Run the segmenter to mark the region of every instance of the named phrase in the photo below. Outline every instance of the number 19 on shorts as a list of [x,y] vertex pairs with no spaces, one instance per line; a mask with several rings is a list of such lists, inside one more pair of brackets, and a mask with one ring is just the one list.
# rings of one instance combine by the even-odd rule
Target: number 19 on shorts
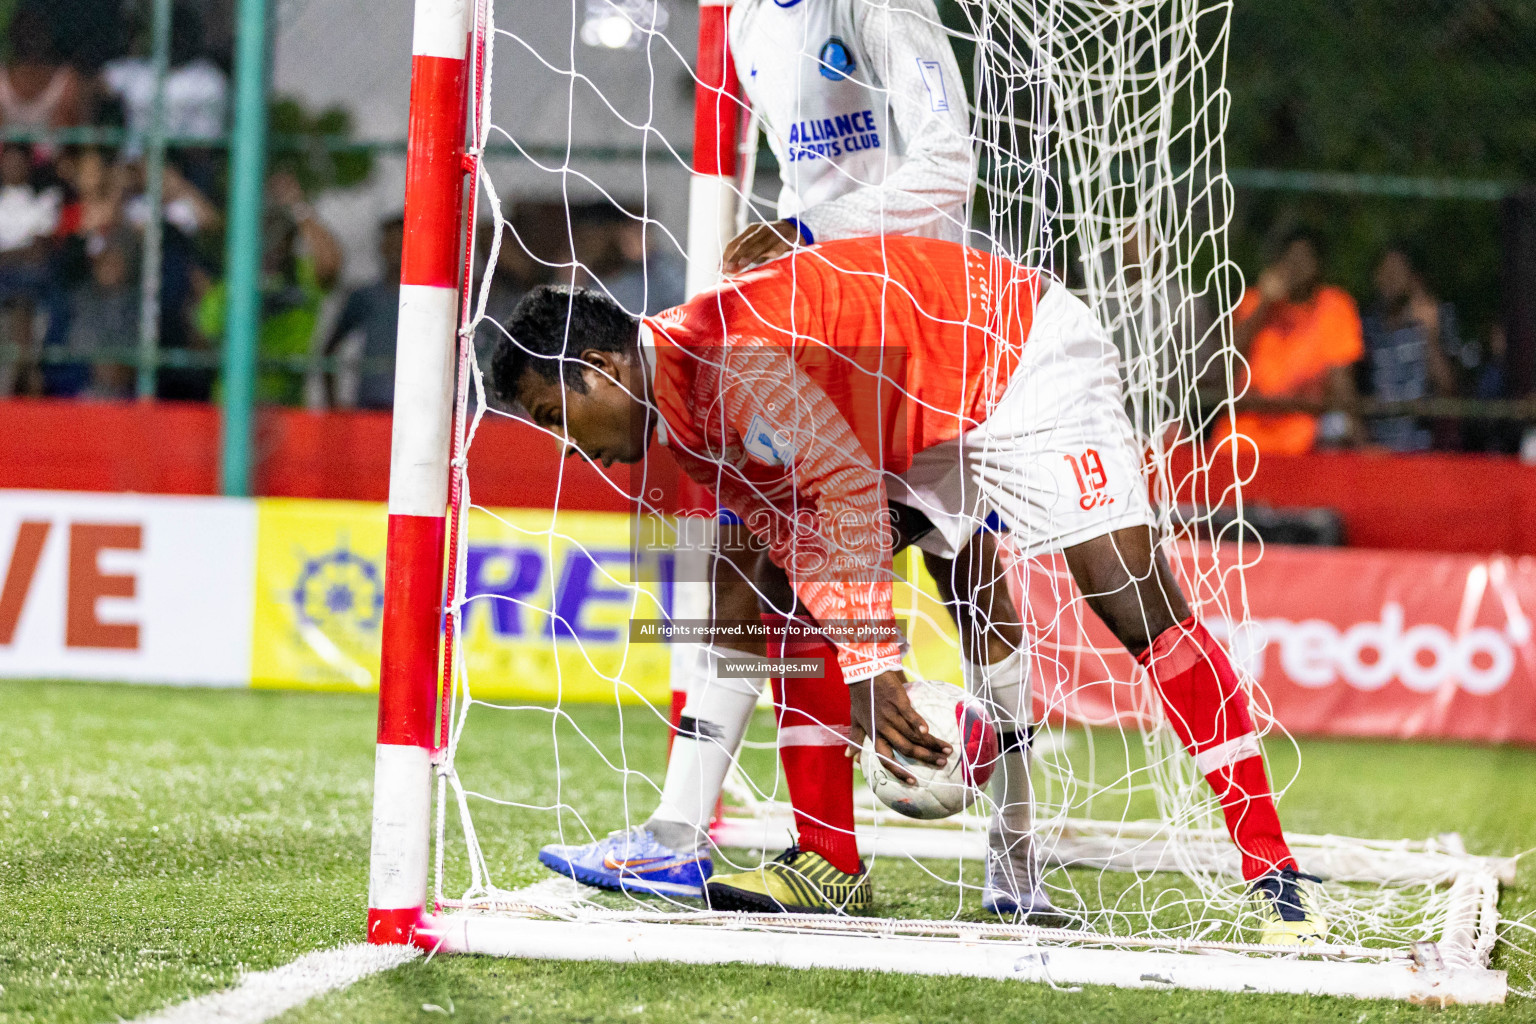
[[1093,448],[1086,448],[1079,457],[1065,452],[1063,457],[1071,467],[1080,493],[1079,506],[1084,511],[1113,503],[1115,499],[1106,492],[1108,480],[1099,452]]

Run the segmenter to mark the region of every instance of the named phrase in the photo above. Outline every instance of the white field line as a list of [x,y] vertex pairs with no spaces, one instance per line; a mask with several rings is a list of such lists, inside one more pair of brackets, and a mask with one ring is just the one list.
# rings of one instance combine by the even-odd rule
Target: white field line
[[375,973],[397,967],[421,955],[420,949],[399,945],[383,946],[360,943],[309,953],[284,966],[246,975],[231,989],[198,997],[136,1020],[132,1024],[260,1024],[315,997],[345,987]]

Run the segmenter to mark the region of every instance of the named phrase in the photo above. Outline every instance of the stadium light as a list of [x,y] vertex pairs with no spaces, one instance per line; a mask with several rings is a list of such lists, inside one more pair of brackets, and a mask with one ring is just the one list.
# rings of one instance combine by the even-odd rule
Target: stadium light
[[584,19],[580,31],[580,39],[588,46],[612,50],[638,48],[646,34],[664,31],[669,20],[669,11],[657,0],[587,0]]

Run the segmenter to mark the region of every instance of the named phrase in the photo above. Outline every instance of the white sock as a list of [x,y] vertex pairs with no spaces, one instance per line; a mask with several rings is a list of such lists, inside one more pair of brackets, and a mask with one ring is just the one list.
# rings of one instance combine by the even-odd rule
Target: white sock
[[767,680],[763,679],[721,679],[718,675],[719,653],[708,648],[706,672],[689,681],[689,695],[670,754],[660,801],[646,825],[664,845],[682,851],[699,848],[707,841],[709,827],[725,779]]
[[990,787],[997,808],[989,834],[989,848],[995,856],[1005,859],[1013,868],[1010,888],[1020,895],[1029,895],[1026,886],[1033,887],[1036,871],[1033,862],[1032,809],[1029,738],[1031,711],[1030,665],[1025,650],[1016,650],[1004,661],[980,666],[963,660],[962,665],[968,690],[984,700],[997,722],[1002,741],[1001,758]]
[[985,703],[1002,731],[1027,727],[1031,719],[1030,663],[1024,650],[1016,649],[1004,660],[990,664],[977,664],[963,658],[961,664],[965,689]]

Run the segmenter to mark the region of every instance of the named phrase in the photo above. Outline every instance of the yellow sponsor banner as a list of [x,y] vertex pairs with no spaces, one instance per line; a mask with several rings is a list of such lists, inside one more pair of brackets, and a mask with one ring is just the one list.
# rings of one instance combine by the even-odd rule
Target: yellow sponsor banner
[[385,506],[377,503],[263,498],[257,502],[257,543],[251,677],[253,686],[340,689],[369,689],[377,686],[384,587],[384,557],[387,521]]
[[905,666],[910,676],[964,685],[959,659],[959,639],[955,623],[944,607],[936,586],[926,569],[920,552],[912,547],[896,554],[894,567],[902,580],[893,590],[894,617],[905,624],[910,645]]
[[[463,652],[472,694],[488,700],[667,702],[670,656],[666,643],[630,643],[629,620],[663,618],[672,606],[669,564],[645,564],[635,582],[631,518],[625,514],[516,509],[471,512],[463,567],[468,600],[463,615]],[[259,501],[252,681],[258,687],[367,690],[377,687],[387,514],[382,504],[317,500],[265,499]],[[897,564],[921,582],[896,588],[897,617],[907,622],[912,642],[911,668],[930,677],[959,681],[954,629],[917,557],[903,555]]]

